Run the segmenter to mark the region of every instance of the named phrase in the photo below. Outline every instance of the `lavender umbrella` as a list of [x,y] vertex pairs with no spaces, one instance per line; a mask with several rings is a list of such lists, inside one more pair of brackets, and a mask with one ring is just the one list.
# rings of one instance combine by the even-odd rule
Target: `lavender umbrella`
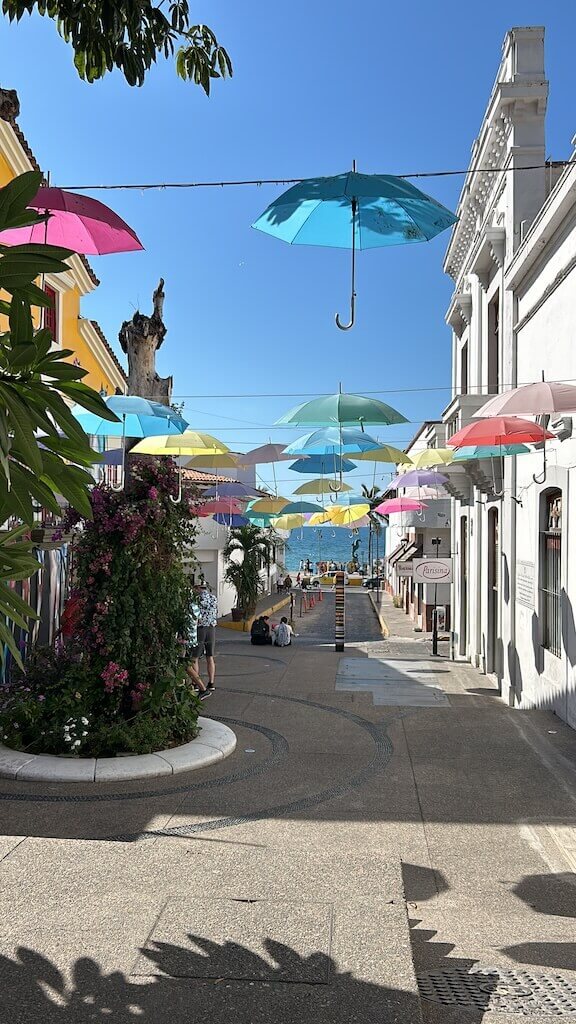
[[391,482],[388,488],[420,487],[434,485],[442,485],[448,482],[448,477],[433,470],[411,470],[406,473],[396,476]]

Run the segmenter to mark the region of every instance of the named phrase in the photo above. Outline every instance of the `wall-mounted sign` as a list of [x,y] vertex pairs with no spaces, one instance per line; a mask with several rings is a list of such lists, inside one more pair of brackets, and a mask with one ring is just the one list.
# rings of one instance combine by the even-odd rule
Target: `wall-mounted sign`
[[402,577],[408,577],[413,575],[413,562],[398,562],[394,567],[397,574]]
[[533,562],[517,560],[516,567],[516,601],[528,608],[534,610],[535,604],[535,565]]
[[414,582],[421,583],[451,583],[453,578],[452,558],[439,558],[431,557],[426,559],[415,559],[412,564],[413,566],[413,576]]

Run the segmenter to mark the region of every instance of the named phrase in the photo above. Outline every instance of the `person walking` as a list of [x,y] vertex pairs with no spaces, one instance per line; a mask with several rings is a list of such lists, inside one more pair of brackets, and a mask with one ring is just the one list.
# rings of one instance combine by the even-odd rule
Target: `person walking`
[[215,688],[215,628],[217,624],[218,612],[218,605],[216,597],[212,594],[206,583],[202,581],[196,589],[199,610],[197,632],[197,641],[192,666],[195,672],[199,675],[199,659],[205,654],[208,675],[207,694],[213,692]]
[[187,638],[185,656],[185,670],[194,687],[198,690],[198,694],[201,700],[205,699],[208,695],[208,691],[197,670],[194,666],[198,644],[198,622],[200,611],[198,596],[195,589],[193,589],[189,605],[188,626]]

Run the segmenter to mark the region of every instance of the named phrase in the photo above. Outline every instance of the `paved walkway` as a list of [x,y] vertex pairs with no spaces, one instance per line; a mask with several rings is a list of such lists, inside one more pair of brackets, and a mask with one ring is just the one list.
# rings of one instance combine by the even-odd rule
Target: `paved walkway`
[[[348,600],[348,621],[355,637],[341,658],[331,648],[331,601],[320,604],[298,628],[302,635],[291,648],[252,648],[247,637],[220,630],[217,691],[202,709],[236,729],[239,747],[229,759],[188,777],[97,788],[0,782],[0,883],[5,907],[0,922],[0,998],[6,1022],[144,1021],[150,1024],[263,1024],[313,1020],[321,1024],[451,1024],[482,1021],[512,1024],[523,1010],[531,1024],[576,1016],[576,735],[550,713],[510,711],[471,667],[432,658],[424,641],[398,635],[390,607],[391,638],[379,639],[367,595],[355,592]],[[426,704],[439,691],[443,700]]]

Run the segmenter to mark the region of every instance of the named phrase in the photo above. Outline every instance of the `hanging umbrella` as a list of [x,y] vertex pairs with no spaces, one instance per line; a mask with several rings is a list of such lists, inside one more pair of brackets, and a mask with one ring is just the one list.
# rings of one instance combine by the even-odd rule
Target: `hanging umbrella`
[[137,396],[124,396],[120,395],[104,398],[106,405],[119,419],[115,422],[108,421],[97,414],[87,412],[79,406],[75,406],[70,410],[88,435],[98,436],[142,438],[157,435],[182,434],[189,424],[179,414],[169,407]]
[[449,478],[432,470],[416,470],[416,469],[397,476],[392,480],[387,489],[410,487],[421,487],[431,485],[441,485],[447,482]]
[[248,525],[251,521],[245,516],[240,514],[232,513],[231,515],[220,513],[218,513],[212,517],[219,525],[223,525],[232,528],[237,528]]
[[411,498],[399,497],[385,500],[373,510],[380,515],[387,515],[397,513],[408,512],[413,511],[418,512],[427,507],[425,503]]
[[198,512],[199,516],[203,517],[212,516],[218,514],[230,515],[235,514],[242,514],[242,509],[233,499],[222,500],[218,499],[200,504]]
[[555,436],[551,433],[545,430],[537,423],[517,417],[498,416],[493,418],[478,420],[460,429],[448,440],[448,444],[453,448],[526,443],[539,443]]
[[276,529],[289,530],[301,528],[305,522],[303,514],[284,514],[284,512],[279,516],[273,517],[270,524]]
[[557,382],[546,382],[543,377],[542,381],[518,387],[493,396],[474,414],[474,418],[480,418],[498,416],[562,415],[576,412],[576,387],[565,383]]
[[[431,468],[438,465],[448,465],[454,460],[454,452],[449,448],[427,448],[411,456],[410,459],[414,467],[418,469],[422,469]],[[408,456],[405,456],[404,462],[409,463]]]
[[331,521],[331,510],[324,510],[324,511],[315,513],[311,515],[309,519],[304,525],[311,526],[317,526]]
[[219,454],[208,455],[206,454],[194,456],[184,463],[184,468],[200,470],[217,469],[238,468],[239,465],[238,456],[233,453],[223,452]]
[[323,511],[323,506],[319,505],[320,504],[300,500],[302,501],[294,501],[287,504],[282,510],[282,515],[293,514],[303,515],[305,513],[309,513]]
[[326,427],[301,436],[284,449],[286,454],[297,455],[322,455],[332,457],[366,451],[379,448],[379,442],[370,436],[357,429],[334,427]]
[[453,461],[457,462],[517,455],[527,453],[531,451],[525,444],[511,444],[509,445],[477,446],[473,448],[466,447],[458,450],[454,453]]
[[[308,482],[306,482],[294,490],[294,495],[303,494],[315,494],[320,496],[331,493],[330,488],[330,484],[328,480],[321,477]],[[351,491],[352,487],[348,484],[342,483],[340,492]]]
[[367,461],[391,463],[405,463],[410,464],[411,460],[409,456],[404,452],[393,446],[379,444],[378,448],[363,452],[354,456],[358,461]]
[[347,526],[352,524],[363,518],[370,510],[370,505],[366,503],[348,507],[335,507],[330,512],[330,517],[329,521],[334,525],[339,526]]
[[30,243],[50,244],[66,248],[85,255],[98,255],[139,250],[143,247],[136,234],[116,213],[99,201],[90,197],[51,187],[41,187],[32,201],[28,203],[28,207],[49,215],[47,222],[0,232],[0,244],[15,245]]
[[339,494],[337,498],[337,507],[349,507],[366,504],[368,500],[364,495],[347,494],[343,495]]
[[246,510],[246,514],[253,513],[258,516],[263,514],[274,515],[279,515],[283,510],[285,506],[289,503],[287,498],[270,496],[268,497],[259,498],[255,501],[250,503]]
[[239,463],[243,466],[250,466],[280,461],[287,461],[291,457],[284,454],[284,445],[268,443],[251,450],[245,454],[241,453],[238,455]]
[[255,486],[250,486],[238,480],[218,485],[218,487],[211,487],[204,492],[206,496],[212,497],[231,498],[255,498],[264,493]]
[[270,527],[275,516],[272,514],[259,514],[250,510],[246,509],[244,511],[244,516],[248,519],[250,523],[263,529]]
[[132,450],[133,454],[142,454],[178,457],[203,455],[218,456],[229,452],[228,447],[216,438],[209,434],[188,429],[176,436],[161,436],[147,437],[136,445]]
[[364,424],[392,424],[408,422],[405,417],[390,406],[378,400],[354,394],[347,394],[340,391],[333,395],[321,397],[297,406],[276,421],[277,425],[296,424],[294,425],[328,426],[335,424],[354,426],[359,425],[363,428]]
[[330,177],[305,179],[276,199],[252,226],[292,244],[306,244],[352,249],[351,314],[349,324],[343,324],[337,314],[336,323],[340,329],[351,329],[355,320],[355,250],[429,240],[456,222],[457,218],[447,209],[404,179],[389,175],[366,175],[357,173],[354,160],[352,172]]
[[288,468],[293,471],[302,474],[318,474],[325,475],[347,473],[357,468],[356,463],[348,459],[335,455],[331,456],[315,456],[299,458]]

